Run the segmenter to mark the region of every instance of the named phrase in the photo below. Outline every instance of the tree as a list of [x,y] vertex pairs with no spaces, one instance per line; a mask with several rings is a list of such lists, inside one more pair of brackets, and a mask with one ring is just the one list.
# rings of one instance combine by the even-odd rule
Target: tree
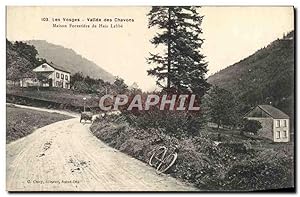
[[[208,95],[207,102],[208,114],[210,121],[217,124],[217,132],[219,132],[219,128],[221,125],[236,126],[238,122],[239,118],[238,109],[238,103],[236,99],[232,93],[224,89],[219,88],[218,86],[214,86],[210,91]],[[218,133],[218,140],[220,140],[220,133]]]
[[134,83],[129,87],[128,88],[130,91],[130,93],[135,95],[136,94],[142,94],[142,90],[141,90],[136,82],[132,82]]
[[123,79],[119,77],[117,77],[114,82],[113,84],[114,90],[115,88],[116,93],[120,94],[124,94],[128,89],[127,89],[128,87],[125,83]]
[[242,136],[244,131],[245,132],[257,134],[257,131],[262,128],[262,126],[260,122],[256,120],[252,120],[244,119],[243,122],[243,126],[241,130],[242,132],[241,131]]
[[15,82],[19,81],[22,77],[22,75],[31,71],[30,66],[31,62],[26,59],[25,58],[20,56],[14,49],[13,45],[14,44],[7,40],[6,41],[6,49],[7,47],[6,54],[6,78]]
[[[22,57],[31,62],[30,67],[30,69],[33,69],[41,64],[41,62],[39,58],[37,58],[38,52],[34,46],[33,45],[29,45],[24,42],[20,41],[16,41],[13,45],[14,50]],[[42,61],[44,64],[43,58]]]
[[77,91],[83,93],[89,93],[89,87],[87,83],[83,81],[75,81],[73,85],[73,88]]
[[27,45],[26,43],[17,41],[14,43],[11,42],[6,39],[6,63],[7,79],[11,80],[15,82],[26,77],[33,77],[34,73],[32,71],[35,67],[45,62],[46,60],[41,58],[37,58],[38,53],[34,46]]
[[[154,27],[158,28],[159,31],[150,42],[156,47],[161,46],[165,49],[164,51],[159,49],[160,52],[155,54],[151,53],[149,58],[147,60],[148,64],[152,64],[156,66],[148,71],[148,75],[151,75],[157,78],[157,84],[164,89],[168,90],[172,87],[176,88],[177,91],[192,93],[202,96],[208,89],[210,85],[206,82],[205,75],[207,72],[207,64],[204,60],[204,55],[201,54],[200,50],[203,43],[203,39],[199,37],[202,32],[201,25],[203,17],[198,12],[198,7],[191,6],[175,7],[170,7],[154,6],[148,14],[149,20],[149,28]],[[166,85],[164,84],[166,80]]]
[[44,85],[42,84],[49,83],[49,80],[47,74],[41,73],[42,72],[37,72],[35,75],[37,80],[39,81],[40,85],[37,86],[38,91],[39,91],[39,87],[42,86]]
[[71,87],[74,87],[75,82],[79,81],[83,81],[84,79],[83,73],[82,72],[78,72],[74,74],[70,77],[70,83]]

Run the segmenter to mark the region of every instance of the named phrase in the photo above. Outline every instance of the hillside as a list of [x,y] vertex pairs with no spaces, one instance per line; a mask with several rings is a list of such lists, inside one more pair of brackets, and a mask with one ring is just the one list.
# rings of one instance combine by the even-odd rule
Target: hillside
[[35,46],[39,54],[39,57],[44,58],[48,61],[52,62],[63,67],[67,70],[71,72],[73,74],[77,72],[82,72],[85,76],[89,76],[96,79],[100,78],[101,79],[105,81],[112,82],[114,81],[114,76],[108,72],[103,69],[93,62],[85,58],[78,54],[73,50],[71,49],[65,48],[62,46],[49,43],[47,41],[41,40],[30,40],[25,42],[31,45]]
[[[22,75],[30,75],[31,71],[33,68],[32,66],[34,61],[29,57],[29,58],[25,56],[28,55],[21,54],[14,48],[13,43],[9,42],[11,41],[6,40],[6,79],[8,79],[14,81],[18,81]],[[29,46],[28,45],[27,51],[34,51],[33,47]]]
[[292,116],[293,115],[294,97],[294,32],[289,32],[284,38],[275,40],[266,47],[263,48],[246,58],[222,70],[208,78],[208,82],[210,83],[231,91],[249,108],[259,104],[271,104],[277,107]]

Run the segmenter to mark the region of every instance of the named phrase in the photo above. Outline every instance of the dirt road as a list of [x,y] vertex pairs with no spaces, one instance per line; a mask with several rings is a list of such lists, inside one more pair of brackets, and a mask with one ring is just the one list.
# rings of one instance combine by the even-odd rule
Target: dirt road
[[79,118],[75,116],[74,118],[67,120],[58,122],[39,129],[28,136],[7,145],[7,155],[6,186],[8,191],[184,191],[192,191],[197,189],[168,176],[156,174],[154,169],[148,166],[144,163],[128,156],[106,145],[90,133],[89,128],[90,124],[79,124]]

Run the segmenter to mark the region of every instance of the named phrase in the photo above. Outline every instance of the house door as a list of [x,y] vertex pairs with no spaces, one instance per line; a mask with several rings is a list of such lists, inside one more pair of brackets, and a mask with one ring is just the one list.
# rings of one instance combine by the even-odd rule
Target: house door
[[49,87],[52,87],[53,85],[52,81],[53,82],[52,78],[51,77],[48,81],[49,85]]

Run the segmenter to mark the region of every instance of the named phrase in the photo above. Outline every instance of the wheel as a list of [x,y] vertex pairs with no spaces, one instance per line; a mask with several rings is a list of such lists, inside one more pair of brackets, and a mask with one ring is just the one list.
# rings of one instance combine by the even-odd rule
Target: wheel
[[168,169],[172,167],[172,166],[175,162],[177,158],[177,153],[173,153],[173,154],[168,155],[158,166],[156,170],[158,173],[162,173],[167,171]]
[[166,151],[166,147],[160,147],[160,148],[155,151],[156,150],[153,150],[154,152],[150,158],[149,161],[149,165],[153,167],[154,167],[158,166],[160,162],[161,162],[165,155]]

